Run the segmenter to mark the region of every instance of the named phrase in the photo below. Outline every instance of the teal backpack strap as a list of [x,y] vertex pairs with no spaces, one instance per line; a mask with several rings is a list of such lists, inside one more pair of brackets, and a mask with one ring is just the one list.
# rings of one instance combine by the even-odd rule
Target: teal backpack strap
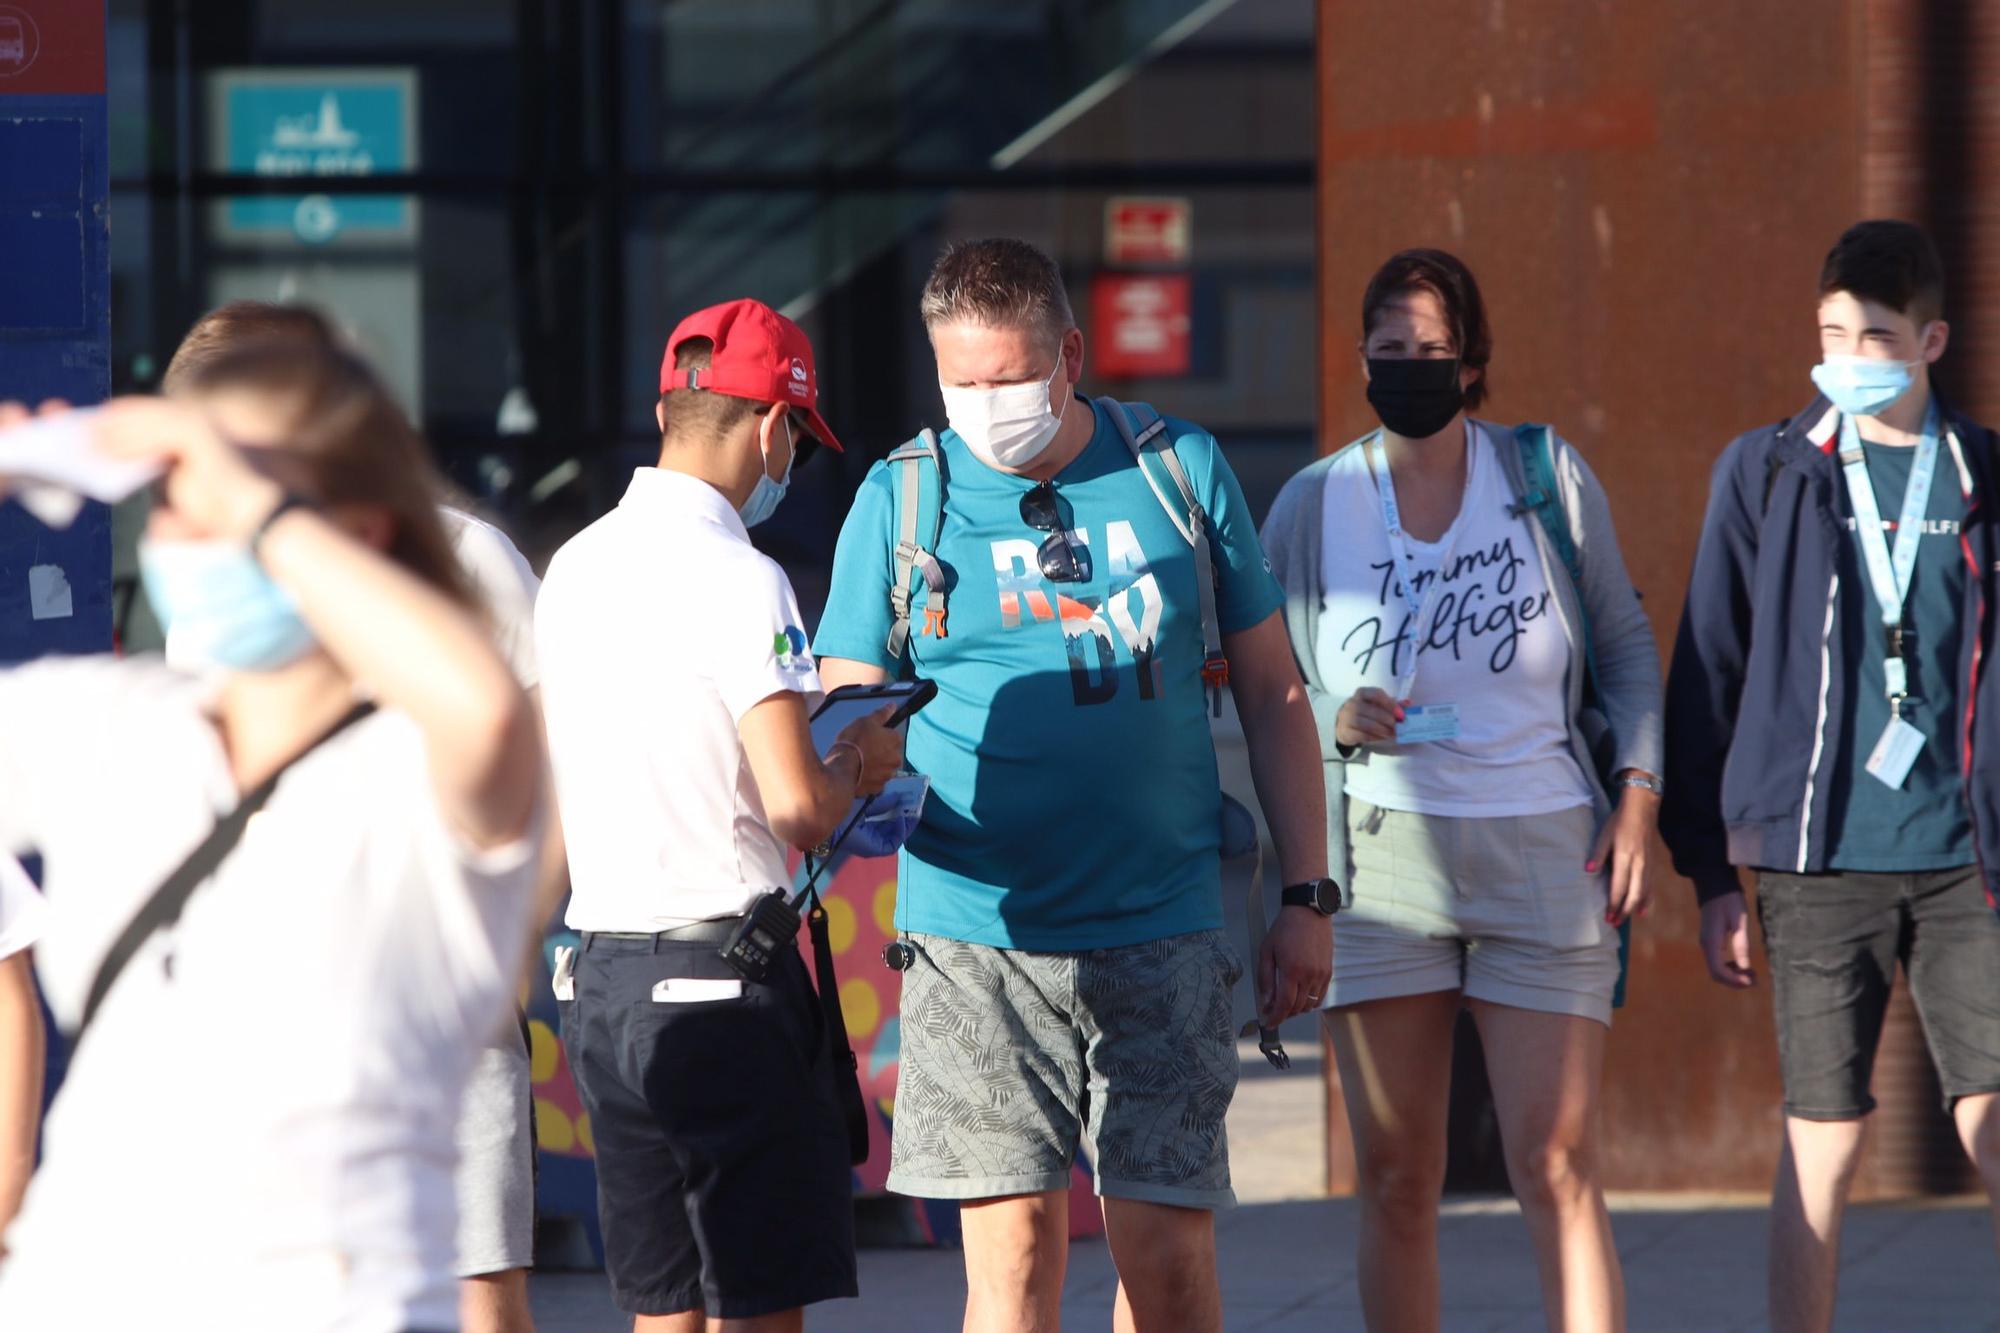
[[[935,553],[943,523],[945,471],[937,434],[926,427],[918,438],[889,453],[887,461],[897,467],[895,498],[897,538],[894,550],[894,578],[889,595],[892,617],[886,648],[891,659],[903,659],[910,635],[913,598],[912,575],[920,575],[927,590],[925,632],[940,638],[946,637],[948,612],[946,578]],[[936,480],[932,493],[935,503],[927,547],[919,543],[923,514],[923,463],[928,460]]]
[[[1554,458],[1554,431],[1544,424],[1524,423],[1514,428],[1526,485],[1514,513],[1533,512],[1576,589],[1583,619],[1582,630],[1586,671],[1586,699],[1599,697],[1594,641],[1588,611],[1582,600],[1582,564],[1561,499]],[[1626,999],[1631,927],[1629,920],[1619,926],[1619,972],[1611,1005],[1622,1009]]]
[[[1221,690],[1228,680],[1228,665],[1222,647],[1217,600],[1217,572],[1212,544],[1214,536],[1206,514],[1167,435],[1165,420],[1147,403],[1122,403],[1107,399],[1102,403],[1134,458],[1136,464],[1164,510],[1193,550],[1203,636],[1202,678],[1209,693],[1214,714],[1221,715]],[[1148,456],[1160,460],[1179,498],[1170,497],[1147,464]]]
[[[1525,422],[1515,428],[1514,435],[1519,450],[1526,486],[1515,510],[1517,514],[1532,511],[1569,576],[1582,608],[1582,569],[1581,560],[1561,498],[1554,456],[1554,435],[1550,426]],[[1587,697],[1597,697],[1597,672],[1594,642],[1586,606],[1583,611],[1582,636],[1585,656]]]

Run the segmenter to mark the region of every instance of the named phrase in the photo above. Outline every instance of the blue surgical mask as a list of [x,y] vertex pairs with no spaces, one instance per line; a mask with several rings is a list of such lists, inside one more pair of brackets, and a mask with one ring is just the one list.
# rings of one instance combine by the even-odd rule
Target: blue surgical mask
[[769,518],[775,511],[786,495],[793,466],[797,458],[796,439],[788,414],[785,419],[790,451],[784,477],[774,480],[768,475],[768,457],[760,442],[760,457],[764,461],[753,491],[738,511],[746,527],[755,527]]
[[246,546],[226,542],[141,539],[137,550],[144,588],[166,633],[166,657],[172,665],[190,670],[274,671],[297,661],[313,649],[316,640],[289,595],[273,581]]
[[868,803],[866,816],[858,819],[847,834],[841,849],[855,857],[880,857],[894,854],[905,844],[920,822],[930,785],[929,778],[923,775],[905,774],[890,779],[880,794]]
[[1914,380],[1914,369],[1921,362],[1908,362],[1830,353],[1810,374],[1814,384],[1841,413],[1850,416],[1871,416],[1886,408],[1908,391]]

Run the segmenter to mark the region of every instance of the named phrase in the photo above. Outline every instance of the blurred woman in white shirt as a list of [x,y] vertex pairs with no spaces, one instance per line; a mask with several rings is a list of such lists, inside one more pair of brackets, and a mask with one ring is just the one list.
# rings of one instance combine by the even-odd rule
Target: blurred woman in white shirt
[[[247,793],[294,758],[265,807],[171,928],[155,934],[118,977],[76,1053],[49,1119],[44,1164],[11,1231],[0,1281],[0,1327],[403,1331],[454,1328],[452,1132],[459,1091],[477,1046],[505,1005],[527,930],[543,803],[536,717],[480,620],[437,513],[438,486],[418,438],[370,371],[328,338],[326,348],[254,343],[206,367],[173,399],[119,399],[88,421],[97,448],[164,468],[141,560],[148,593],[166,625],[170,663],[71,658],[0,674],[0,848],[41,851],[51,916],[36,960],[58,1020],[73,1028],[107,948],[159,885]],[[379,707],[342,729],[362,700]]]

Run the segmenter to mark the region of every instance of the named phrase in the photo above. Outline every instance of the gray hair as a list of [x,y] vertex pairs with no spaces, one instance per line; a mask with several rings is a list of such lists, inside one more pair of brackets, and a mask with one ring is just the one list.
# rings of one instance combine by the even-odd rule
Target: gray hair
[[1058,265],[1045,253],[1027,242],[1006,237],[951,244],[934,264],[921,296],[920,311],[927,330],[954,323],[969,323],[980,327],[1021,329],[1034,332],[1054,346],[1076,325]]

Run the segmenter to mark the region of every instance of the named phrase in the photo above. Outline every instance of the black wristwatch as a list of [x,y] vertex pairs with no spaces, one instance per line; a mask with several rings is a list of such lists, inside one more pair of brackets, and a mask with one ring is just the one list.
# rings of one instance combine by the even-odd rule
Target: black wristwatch
[[1339,885],[1329,877],[1284,887],[1281,892],[1281,905],[1286,906],[1307,906],[1325,918],[1334,916],[1343,906],[1343,895]]

